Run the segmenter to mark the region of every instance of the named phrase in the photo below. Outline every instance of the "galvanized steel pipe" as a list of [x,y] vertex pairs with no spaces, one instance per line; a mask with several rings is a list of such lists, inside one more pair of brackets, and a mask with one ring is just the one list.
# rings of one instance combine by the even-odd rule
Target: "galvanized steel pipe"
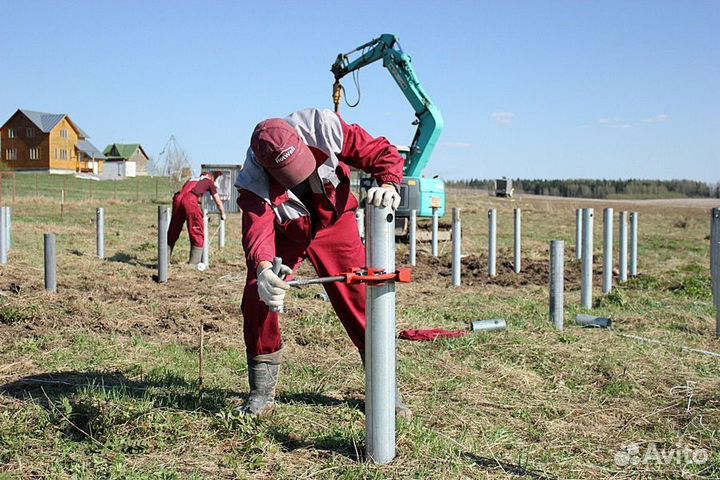
[[489,320],[476,320],[471,322],[471,331],[478,332],[483,332],[504,331],[507,327],[505,319],[491,319]]
[[621,211],[619,217],[619,232],[620,240],[619,263],[619,282],[626,282],[628,277],[627,272],[628,260],[627,256],[628,250],[627,211]]
[[489,242],[488,265],[488,272],[489,276],[496,276],[496,209],[489,209],[488,213],[489,225]]
[[169,222],[169,209],[164,206],[158,206],[158,222],[157,220],[158,229],[158,283],[166,283],[168,279],[168,256],[169,247],[167,241],[167,234]]
[[409,227],[409,264],[414,267],[416,264],[417,230],[417,213],[415,209],[410,210]]
[[550,244],[550,284],[549,313],[550,319],[557,330],[562,331],[564,322],[564,241],[558,240],[552,240]]
[[612,289],[613,248],[613,208],[605,208],[603,214],[603,293],[610,293]]
[[[395,282],[388,282],[382,285],[367,285],[366,315],[367,319],[366,337],[366,393],[365,402],[366,448],[367,457],[374,463],[385,464],[391,461],[395,456],[395,406],[396,384],[395,319]],[[390,207],[380,208],[368,205],[366,212],[366,228],[367,238],[366,259],[367,267],[381,269],[390,272],[395,270],[394,213]]]
[[432,256],[437,258],[438,254],[438,207],[432,207]]
[[99,259],[105,259],[104,238],[104,208],[97,208],[96,213],[96,245],[97,255]]
[[637,267],[638,259],[638,212],[630,212],[630,225],[631,223],[630,232],[630,276],[636,277],[638,269]]
[[221,218],[220,221],[218,239],[218,246],[221,250],[225,248],[226,241],[225,236],[225,225],[226,221],[225,220]]
[[514,269],[515,273],[520,273],[521,269],[521,208],[515,208],[514,211]]
[[44,236],[44,277],[46,291],[55,293],[57,290],[56,269],[57,271],[56,256],[56,235],[51,233],[46,233]]
[[582,258],[582,215],[583,209],[576,209],[576,243],[575,241],[576,249],[575,248],[576,255],[576,259],[579,260]]
[[7,229],[7,211],[5,207],[0,207],[0,264],[5,265],[8,263],[8,245],[9,237]]
[[711,267],[712,287],[714,302],[716,310],[716,337],[720,338],[720,208],[713,208],[711,214],[710,256],[711,262]]
[[5,207],[7,210],[6,218],[7,226],[7,247],[8,253],[12,248],[13,241],[12,238],[12,208],[8,206],[9,207]]
[[583,218],[582,227],[583,231],[582,246],[582,272],[581,295],[581,306],[585,309],[592,309],[592,289],[593,267],[593,227],[594,211],[591,207],[583,210]]
[[209,216],[206,208],[203,212],[203,223],[204,239],[202,255],[202,262],[206,270],[209,266],[209,244],[210,240],[209,223]]
[[460,208],[453,208],[452,213],[452,278],[453,286],[461,286],[461,229]]

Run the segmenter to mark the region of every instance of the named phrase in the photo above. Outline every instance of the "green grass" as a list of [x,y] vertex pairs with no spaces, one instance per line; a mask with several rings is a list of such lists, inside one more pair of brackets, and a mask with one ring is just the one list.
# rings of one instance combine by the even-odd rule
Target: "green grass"
[[[203,274],[184,267],[188,237],[180,237],[167,286],[154,283],[156,204],[152,179],[142,179],[139,201],[134,201],[135,180],[127,180],[126,195],[112,201],[112,188],[93,200],[70,197],[61,220],[55,198],[19,198],[13,206],[14,246],[0,276],[0,478],[44,478],[181,479],[194,478],[679,478],[684,470],[694,478],[718,478],[720,467],[718,451],[720,364],[717,359],[625,339],[605,330],[580,329],[572,325],[579,308],[579,290],[567,288],[565,331],[554,332],[547,319],[547,287],[544,279],[531,279],[523,286],[499,286],[477,277],[470,286],[452,288],[443,265],[431,264],[424,248],[420,248],[419,281],[397,287],[398,328],[463,328],[476,319],[505,318],[508,330],[428,343],[398,342],[398,377],[406,402],[414,409],[414,420],[397,424],[397,459],[387,467],[364,462],[364,384],[359,359],[329,305],[315,299],[315,287],[290,293],[282,324],[286,357],[278,392],[279,404],[272,419],[249,420],[234,411],[248,390],[240,301],[245,272],[240,243],[240,217],[232,214],[228,221],[229,243],[223,252],[212,246],[212,268]],[[596,286],[593,314],[611,317],[617,330],[695,348],[720,351],[714,332],[714,311],[709,294],[706,211],[628,204],[627,209],[640,209],[640,275],[603,297]],[[486,208],[497,207],[501,253],[512,248],[512,206],[523,207],[524,257],[527,262],[546,262],[549,239],[566,239],[566,259],[573,255],[575,207],[593,205],[599,212],[602,202],[531,199],[510,201],[450,192],[450,206],[463,205],[464,252],[481,255],[487,248]],[[708,449],[713,455],[705,465],[652,465],[619,467],[613,462],[615,451],[632,442]],[[58,295],[42,292],[42,232],[58,233]],[[94,258],[94,210],[99,206],[106,208],[106,262]],[[198,380],[199,329],[204,324],[204,374],[202,391]],[[398,264],[405,262],[407,246],[398,245]],[[45,177],[54,189],[63,178]],[[601,247],[601,227],[597,226],[595,245]],[[34,188],[34,176],[24,178]]]

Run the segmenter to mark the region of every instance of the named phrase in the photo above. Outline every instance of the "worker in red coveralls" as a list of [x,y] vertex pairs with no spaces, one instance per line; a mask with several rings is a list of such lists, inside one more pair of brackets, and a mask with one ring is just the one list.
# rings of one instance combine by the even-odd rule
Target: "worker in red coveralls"
[[189,263],[194,266],[201,262],[204,243],[204,222],[201,204],[203,195],[209,192],[213,199],[223,220],[225,219],[225,212],[223,204],[219,196],[215,182],[222,172],[203,172],[199,177],[190,179],[185,183],[180,191],[175,194],[173,198],[172,215],[167,235],[168,249],[168,257],[172,256],[172,251],[186,221],[191,245]]
[[[305,109],[281,119],[275,118],[260,122],[254,130],[243,169],[235,184],[239,191],[238,204],[242,210],[243,243],[248,271],[242,302],[244,336],[247,352],[250,393],[241,410],[247,415],[264,416],[272,413],[281,360],[282,343],[279,319],[288,285],[282,278],[293,273],[304,259],[308,258],[319,276],[330,276],[365,266],[365,253],[355,218],[358,203],[350,188],[350,166],[371,174],[377,185],[368,191],[367,203],[397,209],[400,202],[398,189],[403,173],[403,159],[385,137],[374,138],[358,125],[350,125],[330,110]],[[364,285],[352,285],[338,282],[324,285],[330,302],[364,362],[366,317],[365,312],[366,290]],[[409,418],[412,414],[397,392],[396,408],[397,416]],[[278,275],[272,271],[273,257],[281,257],[284,263]]]

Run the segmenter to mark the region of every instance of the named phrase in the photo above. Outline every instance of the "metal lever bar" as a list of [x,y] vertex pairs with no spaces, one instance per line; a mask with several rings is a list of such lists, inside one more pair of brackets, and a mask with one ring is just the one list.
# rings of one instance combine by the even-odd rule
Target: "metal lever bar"
[[392,281],[400,283],[409,283],[411,280],[411,268],[401,268],[391,273],[387,273],[383,270],[375,269],[369,269],[365,270],[359,269],[354,269],[341,275],[308,279],[293,280],[286,283],[292,287],[299,287],[314,284],[320,284],[336,282],[341,282],[349,284],[360,284],[381,285],[387,282]]

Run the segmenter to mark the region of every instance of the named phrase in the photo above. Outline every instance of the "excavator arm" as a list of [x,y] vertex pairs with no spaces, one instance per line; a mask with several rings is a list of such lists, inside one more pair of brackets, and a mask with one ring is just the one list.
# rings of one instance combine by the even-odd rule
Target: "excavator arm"
[[[411,58],[401,50],[397,37],[390,34],[384,34],[346,54],[339,54],[331,69],[335,77],[333,92],[333,99],[335,106],[335,111],[338,112],[343,93],[343,88],[340,81],[344,76],[374,62],[382,59],[383,65],[389,72],[415,111],[417,129],[409,149],[404,168],[404,176],[409,177],[419,177],[429,160],[433,151],[438,138],[443,128],[443,120],[439,111],[432,102],[420,84],[412,67]],[[357,52],[361,53],[356,59],[349,58]]]

